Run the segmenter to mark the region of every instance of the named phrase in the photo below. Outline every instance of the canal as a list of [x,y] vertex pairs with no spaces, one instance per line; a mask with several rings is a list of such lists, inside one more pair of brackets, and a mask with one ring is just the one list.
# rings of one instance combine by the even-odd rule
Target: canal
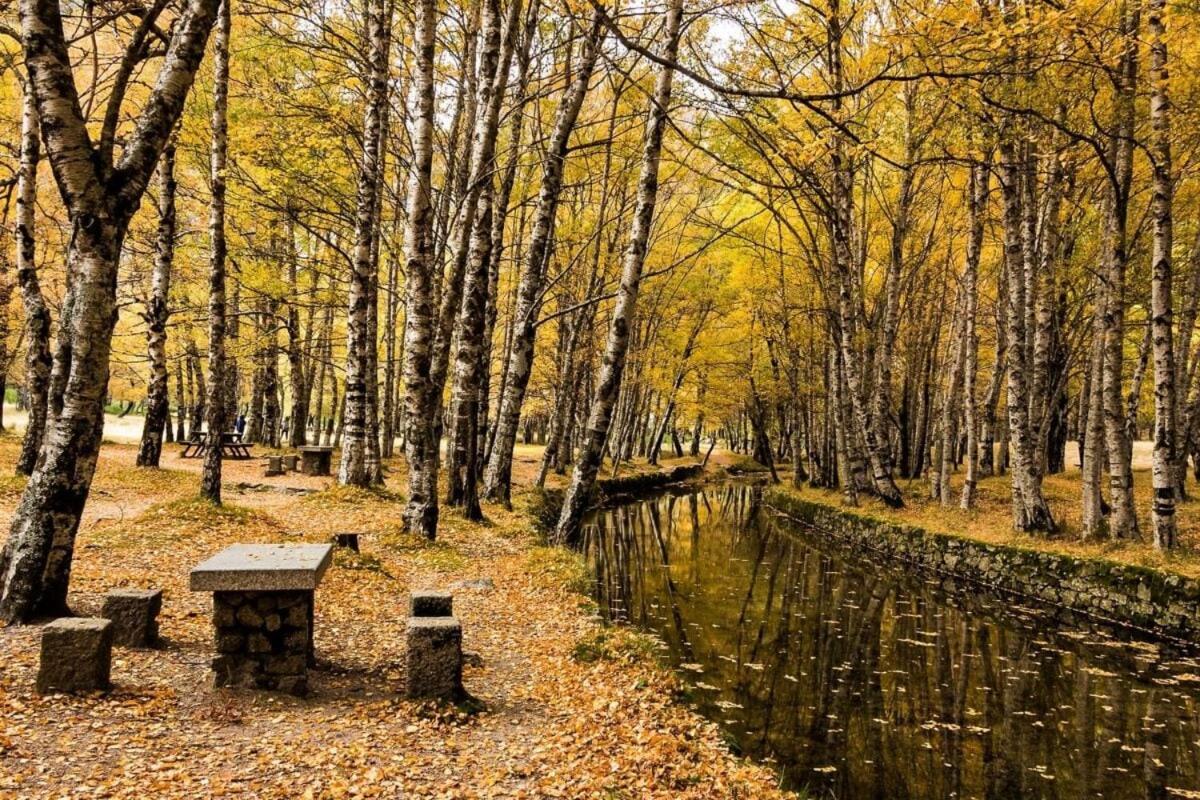
[[913,573],[902,565],[848,562],[817,536],[763,508],[758,487],[729,482],[595,511],[588,520],[583,546],[595,579],[595,597],[605,620],[642,627],[661,640],[664,655],[685,680],[691,701],[700,712],[720,724],[734,749],[776,768],[783,783],[808,797],[857,799],[1030,798],[1200,798],[1200,661],[1161,642],[1133,638],[1079,619],[1065,620],[1042,609]]

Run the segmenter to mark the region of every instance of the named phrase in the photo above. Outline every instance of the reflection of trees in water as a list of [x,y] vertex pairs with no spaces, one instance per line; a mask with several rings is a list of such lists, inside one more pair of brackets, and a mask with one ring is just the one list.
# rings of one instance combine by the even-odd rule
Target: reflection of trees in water
[[595,515],[583,545],[596,577],[596,598],[606,619],[636,623],[659,633],[679,663],[699,665],[694,696],[702,711],[726,725],[745,752],[774,759],[792,785],[808,785],[817,797],[866,798],[1159,798],[1167,787],[1197,789],[1199,719],[1196,694],[1171,682],[1173,673],[1200,668],[1181,659],[1170,670],[1156,654],[1118,644],[1095,630],[1063,633],[1041,616],[1024,614],[968,591],[950,592],[903,571],[843,562],[785,528],[760,509],[753,489],[733,484],[612,509]]

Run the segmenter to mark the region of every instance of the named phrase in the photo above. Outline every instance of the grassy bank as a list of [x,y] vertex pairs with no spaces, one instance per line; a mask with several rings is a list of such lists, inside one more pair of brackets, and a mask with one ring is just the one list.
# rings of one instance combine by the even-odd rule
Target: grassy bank
[[[906,507],[892,510],[876,499],[863,495],[858,507],[846,508],[840,491],[787,486],[781,488],[799,498],[841,508],[869,518],[918,527],[931,532],[963,537],[978,542],[1149,568],[1192,578],[1200,578],[1200,501],[1193,499],[1179,505],[1179,549],[1169,553],[1160,553],[1151,546],[1149,513],[1151,494],[1149,470],[1135,470],[1135,491],[1142,541],[1080,540],[1081,489],[1078,469],[1072,469],[1060,475],[1046,476],[1044,490],[1059,529],[1053,536],[1027,534],[1012,529],[1011,486],[1007,475],[986,477],[979,482],[976,507],[967,512],[958,507],[960,480],[954,480],[954,504],[949,508],[930,497],[928,481],[919,480],[901,482]],[[1188,488],[1196,495],[1200,491],[1192,482]]]

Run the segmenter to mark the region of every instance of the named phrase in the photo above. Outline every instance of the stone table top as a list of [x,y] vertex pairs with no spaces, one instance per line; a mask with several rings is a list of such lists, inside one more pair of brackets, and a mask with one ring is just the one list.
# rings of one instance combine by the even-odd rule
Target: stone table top
[[306,591],[315,589],[332,560],[333,547],[329,544],[234,544],[193,568],[190,573],[190,590],[195,591]]
[[332,453],[334,449],[332,446],[310,445],[306,445],[302,446],[298,446],[297,450],[303,453],[307,452],[320,453]]

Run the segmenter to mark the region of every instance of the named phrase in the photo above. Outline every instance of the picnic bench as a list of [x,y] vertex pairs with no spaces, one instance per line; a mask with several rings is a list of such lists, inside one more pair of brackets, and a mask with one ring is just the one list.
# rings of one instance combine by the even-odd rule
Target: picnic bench
[[301,472],[306,475],[315,476],[330,476],[333,447],[325,446],[310,445],[298,447],[301,460]]
[[[250,445],[242,441],[242,434],[237,432],[223,432],[220,437],[220,445],[223,458],[234,460],[248,460],[252,458],[250,451]],[[204,456],[210,447],[210,437],[208,432],[199,432],[195,438],[185,444],[181,458],[198,458]]]
[[314,592],[332,560],[332,546],[328,544],[234,544],[190,570],[190,590],[213,592],[214,642],[218,653],[212,662],[215,686],[269,689],[300,695],[307,693],[307,671],[315,662],[313,644]]

